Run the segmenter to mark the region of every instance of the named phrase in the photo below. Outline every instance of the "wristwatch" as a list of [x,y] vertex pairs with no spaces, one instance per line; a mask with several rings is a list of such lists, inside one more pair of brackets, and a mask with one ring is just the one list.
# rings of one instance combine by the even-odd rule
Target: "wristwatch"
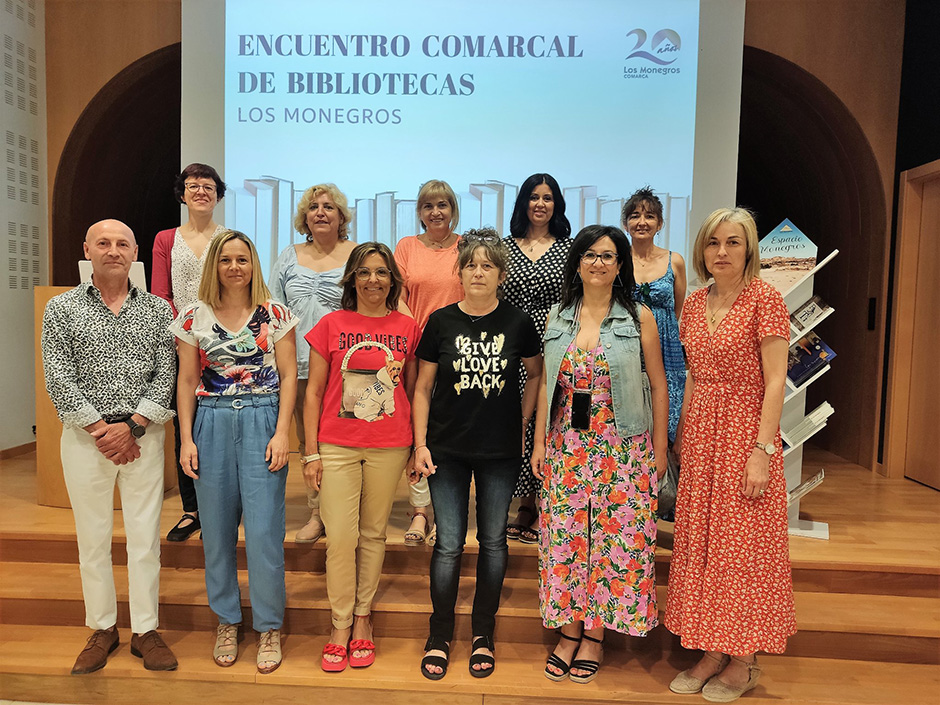
[[769,456],[773,456],[777,452],[777,448],[773,444],[772,442],[765,444],[755,440],[755,448],[758,448],[762,450]]
[[130,416],[123,420],[129,427],[132,436],[138,439],[142,438],[146,432],[146,427],[135,422]]

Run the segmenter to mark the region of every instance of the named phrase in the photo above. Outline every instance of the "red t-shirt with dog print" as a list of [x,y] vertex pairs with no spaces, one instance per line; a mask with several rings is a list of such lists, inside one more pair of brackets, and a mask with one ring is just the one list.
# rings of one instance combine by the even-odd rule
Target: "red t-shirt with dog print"
[[[411,410],[404,383],[406,368],[415,364],[414,355],[421,333],[414,319],[394,310],[380,318],[364,316],[354,311],[340,310],[325,315],[305,337],[311,347],[311,356],[318,355],[326,361],[328,369],[318,431],[318,442],[346,446],[369,448],[388,448],[412,445]],[[309,384],[315,384],[315,361],[311,359]]]

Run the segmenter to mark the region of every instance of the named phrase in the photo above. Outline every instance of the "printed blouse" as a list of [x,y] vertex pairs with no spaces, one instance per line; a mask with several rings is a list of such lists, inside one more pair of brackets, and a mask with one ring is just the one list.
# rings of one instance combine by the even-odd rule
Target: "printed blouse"
[[181,312],[169,329],[182,342],[199,348],[201,379],[196,391],[196,396],[210,396],[278,393],[279,379],[275,358],[275,343],[296,326],[297,320],[285,305],[270,301],[256,307],[244,325],[235,331],[229,330],[218,321],[211,306],[200,301]]

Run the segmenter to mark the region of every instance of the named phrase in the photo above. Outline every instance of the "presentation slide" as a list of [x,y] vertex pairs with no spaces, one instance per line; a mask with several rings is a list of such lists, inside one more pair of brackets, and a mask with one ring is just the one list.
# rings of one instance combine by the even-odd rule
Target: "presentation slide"
[[346,195],[354,215],[350,232],[355,241],[379,240],[394,247],[399,239],[420,232],[415,199],[421,184],[430,179],[444,179],[459,196],[460,231],[489,224],[505,235],[519,186],[531,172],[550,172],[562,186],[573,231],[592,223],[619,225],[621,204],[638,187],[649,184],[666,206],[666,223],[659,244],[684,253],[688,248],[695,140],[700,14],[699,0],[616,0],[516,2],[489,0],[445,3],[414,0],[404,3],[371,0],[325,3],[300,0],[226,0],[224,18],[224,177],[230,188],[225,200],[225,224],[251,234],[267,267],[286,245],[303,240],[290,225],[300,194],[313,183],[334,182]]

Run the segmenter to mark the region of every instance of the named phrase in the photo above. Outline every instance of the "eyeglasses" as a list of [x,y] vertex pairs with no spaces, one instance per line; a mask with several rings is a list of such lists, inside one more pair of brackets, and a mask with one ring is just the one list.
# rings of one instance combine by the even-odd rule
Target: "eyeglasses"
[[202,190],[208,195],[213,195],[216,191],[216,185],[211,185],[192,183],[184,184],[186,190],[190,193],[194,194],[201,190]]
[[587,264],[593,264],[598,258],[606,267],[618,261],[618,255],[613,252],[609,252],[597,253],[588,249],[581,255],[581,261]]
[[367,281],[372,277],[373,273],[378,280],[387,280],[391,278],[391,273],[389,269],[382,267],[377,268],[373,270],[366,267],[359,267],[355,272],[357,279],[361,281]]
[[464,234],[459,244],[462,248],[472,243],[479,243],[494,244],[500,241],[501,239],[498,235],[484,234],[485,235],[471,234]]

